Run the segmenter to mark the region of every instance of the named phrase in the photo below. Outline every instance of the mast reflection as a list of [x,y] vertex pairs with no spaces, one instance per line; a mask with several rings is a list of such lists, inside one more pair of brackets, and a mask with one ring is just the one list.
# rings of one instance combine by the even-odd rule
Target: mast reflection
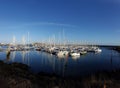
[[30,53],[29,55],[30,51],[21,51],[22,59],[22,63],[29,65],[30,65],[30,57],[29,59],[30,55],[29,57]]
[[16,51],[13,51],[11,54],[11,58],[12,62],[14,62],[16,55]]

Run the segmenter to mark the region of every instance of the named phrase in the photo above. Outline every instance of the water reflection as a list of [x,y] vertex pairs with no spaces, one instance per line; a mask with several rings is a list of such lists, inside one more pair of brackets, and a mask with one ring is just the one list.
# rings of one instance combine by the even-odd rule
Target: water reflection
[[71,58],[76,61],[76,60],[80,59],[80,56],[75,56]]
[[103,49],[103,52],[100,54],[89,53],[84,56],[66,57],[58,57],[54,55],[49,54],[44,52],[38,51],[15,51],[11,52],[10,56],[6,56],[6,62],[20,62],[24,64],[26,64],[30,66],[32,71],[35,72],[40,72],[51,73],[49,74],[54,73],[61,76],[78,76],[82,74],[88,73],[95,72],[97,68],[97,71],[104,70],[110,70],[120,68],[120,54],[114,51],[110,51],[110,50]]
[[65,59],[70,57],[68,56],[66,56],[62,55],[60,56],[56,56],[60,59]]
[[[67,61],[68,63],[68,58],[66,57],[67,58],[63,57],[65,58],[57,58],[56,56],[46,53],[42,52],[38,55],[41,57],[41,62],[40,60],[42,68],[45,68],[40,71],[46,72],[46,71],[51,69],[52,73],[55,73],[59,75],[64,76],[65,72],[67,68],[67,63],[68,65]],[[48,68],[49,68],[49,69],[48,70]],[[47,70],[44,70],[45,69]]]
[[[6,59],[5,62],[17,62],[19,58],[23,61],[21,63],[25,64],[30,65],[30,57],[29,59],[30,56],[29,55],[30,51],[12,51],[12,53],[11,51],[9,55],[6,55]],[[20,55],[22,57],[17,56]]]
[[[19,62],[17,61],[21,60],[21,63],[26,64],[30,66],[34,66],[30,68],[34,69],[32,70],[36,69],[36,72],[41,72],[54,73],[63,77],[67,75],[68,74],[70,73],[66,70],[68,70],[71,69],[67,66],[71,63],[68,63],[68,62],[70,58],[68,57],[58,57],[54,55],[49,54],[44,52],[36,51],[14,51],[12,52],[11,53],[9,57],[7,57],[7,62]],[[81,57],[79,57],[75,56],[77,57],[72,57],[72,59],[76,61],[77,60]],[[33,59],[33,63],[32,61]],[[37,62],[34,62],[35,61]]]
[[11,58],[12,62],[14,62],[16,55],[16,51],[12,51],[14,52],[11,52]]
[[30,65],[30,57],[29,59],[30,56],[29,55],[30,51],[21,51],[20,54],[21,52],[22,59],[22,63],[26,64],[26,62],[29,67]]
[[111,49],[111,54],[110,58],[111,68],[113,67],[113,59],[112,61],[113,53],[112,55],[113,51]]

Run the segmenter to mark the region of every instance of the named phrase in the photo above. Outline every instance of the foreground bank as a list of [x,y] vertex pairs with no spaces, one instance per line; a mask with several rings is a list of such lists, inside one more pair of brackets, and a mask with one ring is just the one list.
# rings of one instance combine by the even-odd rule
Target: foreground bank
[[45,73],[33,74],[33,73],[29,71],[29,67],[26,65],[18,63],[7,64],[1,61],[0,62],[0,84],[1,88],[119,88],[120,86],[120,70],[115,70],[111,72],[106,72],[98,73],[90,75],[86,76],[88,77],[83,77],[75,79],[69,78],[62,78],[57,76],[53,74],[54,75],[43,74]]

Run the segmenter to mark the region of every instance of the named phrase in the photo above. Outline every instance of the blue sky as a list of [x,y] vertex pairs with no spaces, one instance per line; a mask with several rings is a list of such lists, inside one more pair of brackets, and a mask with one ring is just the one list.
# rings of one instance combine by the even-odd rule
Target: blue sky
[[22,38],[23,35],[26,36],[28,31],[30,32],[30,37],[32,42],[37,41],[48,40],[48,38],[53,36],[54,35],[56,36],[56,40],[59,40],[59,36],[63,36],[63,31],[64,29],[64,34],[66,39],[72,41],[76,41],[88,43],[109,44],[120,44],[120,1],[118,0],[0,0],[0,42],[11,42],[12,40],[12,35],[16,36],[17,41],[20,42]]

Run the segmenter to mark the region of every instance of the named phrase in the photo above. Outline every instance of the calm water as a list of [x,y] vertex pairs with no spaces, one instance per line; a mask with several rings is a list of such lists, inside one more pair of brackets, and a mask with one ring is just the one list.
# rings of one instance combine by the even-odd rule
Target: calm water
[[73,77],[80,76],[87,74],[105,70],[110,71],[113,69],[119,69],[120,67],[120,53],[119,53],[115,51],[109,50],[105,48],[102,48],[103,52],[98,54],[93,53],[89,53],[85,55],[80,57],[81,58],[75,58],[69,57],[59,58],[53,55],[48,54],[48,53],[36,51],[15,51],[11,53],[10,57],[6,57],[6,52],[0,52],[0,60],[2,60],[7,63],[18,62],[29,65],[31,68],[30,70],[36,73],[41,72],[49,73],[50,74],[54,73],[61,76],[69,76]]

